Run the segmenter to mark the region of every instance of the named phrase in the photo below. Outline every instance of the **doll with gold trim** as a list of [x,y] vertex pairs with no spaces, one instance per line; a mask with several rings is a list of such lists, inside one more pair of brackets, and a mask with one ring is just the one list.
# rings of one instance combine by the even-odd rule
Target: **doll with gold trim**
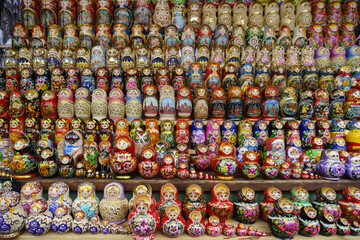
[[239,2],[235,4],[232,9],[233,15],[233,20],[232,25],[234,26],[238,25],[243,26],[243,27],[246,31],[247,28],[249,19],[247,13],[247,5],[243,2]]
[[24,68],[31,68],[32,66],[31,64],[33,52],[31,48],[21,47],[23,48],[20,48],[19,52],[18,69],[20,70]]
[[224,2],[222,3],[221,3],[217,10],[218,14],[218,18],[217,19],[218,25],[221,24],[222,24],[226,25],[228,29],[230,29],[232,25],[232,8],[229,3]]
[[75,62],[76,57],[75,55],[75,51],[70,49],[64,49],[62,52],[62,56],[61,65],[62,67],[66,72],[69,68],[74,67],[75,67],[76,61]]
[[206,24],[210,26],[211,30],[214,31],[217,24],[217,18],[216,14],[217,10],[216,6],[213,3],[209,2],[203,6],[202,13],[202,24]]
[[106,66],[110,71],[116,67],[120,67],[120,53],[119,49],[115,48],[116,47],[111,47],[106,50]]
[[34,70],[36,71],[38,68],[43,67],[45,68],[47,65],[47,58],[48,60],[47,52],[45,48],[37,48],[33,50],[33,54],[32,65]]
[[93,25],[90,23],[85,23],[80,26],[79,39],[79,47],[92,48],[95,44],[95,33]]
[[52,24],[48,27],[47,32],[48,30],[47,41],[47,46],[49,47],[53,47],[62,48],[63,39],[61,27],[57,24]]
[[133,49],[137,49],[140,47],[145,47],[146,45],[146,38],[143,32],[144,30],[143,26],[139,24],[136,24],[132,26],[131,31],[132,32],[130,36],[130,45]]
[[[61,50],[57,48],[49,48],[47,52],[47,62],[45,66],[47,65],[50,71],[56,67],[61,67],[61,61],[62,59],[61,54]],[[46,52],[45,53],[46,55]]]
[[76,68],[80,70],[81,71],[85,68],[90,66],[90,51],[86,48],[81,47],[81,48],[78,49],[76,53]]
[[4,68],[6,69],[13,68],[17,67],[18,63],[18,51],[14,48],[6,48],[4,52]]
[[108,48],[112,46],[111,28],[110,25],[106,24],[100,24],[96,26],[96,33],[95,44],[98,46],[100,46],[106,50]]
[[163,49],[159,47],[155,47],[151,52],[151,67],[156,70],[159,68],[164,66],[164,54]]
[[123,48],[121,54],[121,67],[126,71],[130,68],[135,67],[135,54],[131,47],[127,46],[128,47]]
[[122,23],[117,23],[119,24],[114,24],[113,29],[112,45],[118,49],[120,49],[120,50],[129,45],[130,42],[127,30],[127,26],[126,25]]
[[190,2],[192,3],[188,3],[187,15],[187,19],[188,23],[194,27],[195,28],[199,28],[201,24],[201,11],[202,5],[197,2]]

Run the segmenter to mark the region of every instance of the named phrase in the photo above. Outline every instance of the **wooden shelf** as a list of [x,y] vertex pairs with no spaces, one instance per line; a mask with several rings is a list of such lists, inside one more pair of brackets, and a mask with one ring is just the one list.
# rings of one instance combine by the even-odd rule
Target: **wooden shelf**
[[35,178],[23,180],[19,180],[21,185],[21,186],[27,182],[32,181],[39,181],[46,191],[54,182],[62,181],[68,184],[71,190],[77,190],[78,185],[84,182],[91,182],[95,185],[97,190],[104,190],[105,185],[113,181],[120,182],[124,187],[126,191],[132,191],[134,187],[141,183],[147,183],[151,185],[154,191],[159,191],[162,186],[166,183],[172,183],[177,187],[179,191],[185,191],[188,186],[195,183],[201,186],[204,191],[210,191],[213,186],[218,183],[222,183],[227,185],[231,191],[238,191],[241,187],[246,186],[253,188],[256,191],[263,191],[272,186],[276,187],[283,191],[289,191],[294,187],[301,186],[310,191],[314,191],[321,187],[326,186],[332,188],[336,191],[340,191],[349,186],[360,188],[360,180],[356,180],[342,179],[338,181],[320,180],[314,180],[292,179],[284,180],[280,179],[272,180],[267,180],[260,178],[252,180],[248,180],[237,177],[233,181],[210,180],[202,180],[198,179],[196,180],[190,179],[182,180],[177,178],[168,180],[157,178],[148,180],[137,177],[128,180],[110,179],[80,178],[72,178],[68,179],[56,177],[54,178],[45,178],[37,176]]

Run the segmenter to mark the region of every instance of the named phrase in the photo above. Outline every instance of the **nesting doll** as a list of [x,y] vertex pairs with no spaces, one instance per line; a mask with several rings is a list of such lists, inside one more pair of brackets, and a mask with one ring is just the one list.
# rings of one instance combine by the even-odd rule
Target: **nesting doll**
[[174,205],[180,208],[181,210],[181,203],[178,199],[178,192],[177,188],[173,185],[169,183],[167,183],[161,187],[160,194],[160,199],[157,204],[157,209],[160,215],[160,216],[164,216],[166,210],[169,206]]
[[220,221],[223,222],[231,217],[233,213],[234,207],[233,203],[230,201],[229,197],[230,193],[229,189],[226,185],[222,184],[218,184],[213,187],[211,192],[212,194],[212,199],[208,203],[207,207],[209,216],[210,215],[214,215],[218,217],[219,217]]
[[255,192],[253,189],[246,187],[242,187],[238,193],[238,199],[235,203],[234,201],[235,209],[235,217],[238,221],[243,222],[249,224],[251,224],[255,222],[259,216],[259,205],[256,201],[255,196]]
[[205,129],[204,124],[203,122],[199,120],[194,120],[191,126],[191,142],[193,146],[200,145],[200,144],[204,144],[206,140],[205,135]]
[[39,94],[37,90],[33,89],[28,89],[25,94],[26,104],[25,108],[27,117],[40,117],[40,103]]
[[316,191],[316,200],[312,203],[314,208],[316,209],[319,217],[322,218],[327,214],[330,214],[335,219],[339,219],[341,211],[340,207],[337,202],[336,193],[333,189],[326,187],[322,187]]
[[213,3],[209,2],[204,5],[202,9],[202,24],[206,24],[210,26],[211,30],[214,31],[217,23],[216,11],[217,13],[215,5]]
[[69,195],[70,192],[69,187],[66,183],[62,182],[57,182],[52,184],[49,188],[48,193],[49,197],[48,202],[48,207],[50,211],[54,214],[55,214],[55,210],[60,206],[65,206],[70,209],[71,209],[72,204],[72,200]]
[[170,120],[175,120],[176,113],[175,106],[175,96],[174,90],[172,86],[171,86],[166,85],[161,88],[160,93],[159,107],[160,119],[163,120],[167,119]]
[[260,210],[261,216],[265,222],[266,220],[267,222],[268,216],[274,209],[274,202],[277,200],[282,198],[282,192],[278,189],[274,187],[269,187],[271,188],[266,189],[264,193],[264,199],[260,204]]
[[86,232],[88,230],[89,226],[89,220],[87,219],[85,211],[81,210],[77,210],[79,211],[74,212],[74,219],[72,223],[72,229],[74,233],[78,234],[82,234]]
[[225,118],[226,112],[225,114],[226,104],[226,98],[224,90],[221,88],[217,87],[213,89],[212,88],[210,103],[210,110],[211,116],[212,118],[221,120]]
[[42,195],[43,191],[43,189],[42,185],[38,182],[27,182],[27,183],[23,185],[20,192],[21,196],[21,202],[22,206],[27,213],[29,213],[30,207],[33,202],[38,199],[43,199]]
[[86,182],[81,184],[80,184],[78,188],[78,193],[77,197],[74,201],[72,207],[72,212],[76,212],[81,210],[85,212],[86,218],[90,219],[93,215],[97,215],[99,212],[99,200],[95,194],[95,187],[92,183]]
[[11,120],[9,122],[9,136],[8,136],[10,140],[14,143],[18,138],[23,136],[25,135],[24,128],[24,119],[20,118],[11,118]]
[[26,220],[26,228],[28,232],[34,235],[41,235],[47,233],[51,228],[51,224],[53,217],[53,213],[52,213],[48,210],[48,206],[46,201],[43,199],[37,199],[31,204],[28,217]]
[[189,88],[184,86],[180,89],[179,89],[178,93],[176,106],[177,114],[178,118],[190,119],[192,112],[192,111],[191,92]]
[[82,87],[82,88],[77,89],[75,93],[75,103],[74,107],[75,111],[75,116],[84,120],[86,120],[90,119],[91,113],[91,107],[90,98],[91,94],[87,88]]
[[191,184],[193,185],[188,186],[185,193],[185,199],[183,205],[183,209],[182,209],[184,213],[185,219],[189,219],[191,213],[196,212],[198,211],[201,215],[203,218],[206,214],[206,203],[203,196],[203,191],[201,187],[195,184]]
[[27,47],[29,44],[29,40],[28,31],[25,25],[21,23],[18,23],[13,26],[13,32],[12,45],[16,48]]
[[175,143],[174,130],[173,122],[170,120],[165,120],[161,122],[160,127],[160,140],[163,140],[167,142],[171,148],[173,148]]
[[261,101],[260,88],[258,87],[250,87],[246,90],[245,94],[244,109],[245,120],[246,119],[253,121],[259,120],[261,113]]
[[51,90],[46,90],[42,95],[41,100],[41,104],[40,109],[41,107],[41,113],[43,118],[51,118],[56,119],[57,117],[57,97],[55,92]]
[[[2,224],[5,228],[1,230],[1,236],[4,238],[11,239],[16,237],[22,234],[22,229],[24,228],[27,215],[26,211],[23,208],[20,202],[20,193],[13,191],[8,190],[8,191],[3,192],[0,199],[3,204],[2,207],[1,217],[4,219]],[[10,183],[10,189],[11,187],[11,182],[7,182]]]
[[9,114],[9,116],[12,118],[17,118],[15,117],[21,118],[25,118],[25,103],[23,100],[19,91],[15,91],[10,94]]
[[126,112],[127,120],[129,121],[134,119],[141,118],[141,111],[142,107],[141,100],[141,94],[139,89],[135,88],[132,88],[127,91],[126,102],[125,109],[126,107]]

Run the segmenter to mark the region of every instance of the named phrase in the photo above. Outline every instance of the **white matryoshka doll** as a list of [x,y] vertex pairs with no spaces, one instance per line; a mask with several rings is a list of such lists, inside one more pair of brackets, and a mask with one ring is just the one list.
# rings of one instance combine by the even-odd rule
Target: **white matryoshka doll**
[[296,5],[296,25],[298,26],[302,26],[306,28],[310,27],[312,23],[312,15],[311,11],[312,9],[310,1],[304,0],[302,1]]
[[104,197],[100,203],[100,213],[103,219],[110,222],[110,224],[122,224],[126,220],[126,216],[129,210],[128,205],[128,200],[125,198],[123,185],[117,182],[113,182],[106,185],[104,189]]
[[73,220],[72,216],[71,215],[71,208],[70,208],[65,205],[61,205],[57,207],[56,208],[54,212],[54,217],[52,223],[52,230],[55,232],[60,234],[68,232],[71,228],[71,227]]
[[27,212],[25,211],[20,203],[20,194],[14,191],[10,191],[4,193],[0,195],[0,218],[2,221],[0,231],[0,238],[5,239],[11,239],[16,237],[22,234],[22,230],[25,225],[25,221],[27,216]]
[[62,182],[57,182],[52,184],[49,188],[48,193],[48,209],[54,214],[57,207],[63,205],[71,209],[72,204],[72,200],[69,195],[70,189],[69,191],[69,187],[66,183]]
[[70,89],[64,88],[66,89],[61,89],[58,94],[58,101],[57,105],[59,118],[63,118],[68,120],[71,121],[74,117],[74,94],[72,90]]
[[42,185],[38,182],[26,182],[22,187],[20,192],[21,194],[21,202],[24,209],[28,214],[32,203],[33,202],[38,199],[43,199],[42,195],[43,191],[43,189]]
[[264,23],[263,11],[263,7],[261,3],[257,1],[256,1],[252,3],[249,8],[249,26],[257,26],[260,28],[262,28]]
[[98,68],[102,67],[105,67],[106,65],[105,51],[104,50],[101,46],[94,46],[92,49],[91,67],[95,72]]
[[90,97],[91,95],[88,89],[83,87],[78,89],[77,89],[75,93],[75,103],[74,107],[75,111],[75,116],[84,120],[85,121],[90,119],[91,115],[91,108]]
[[119,119],[124,118],[125,114],[125,110],[124,95],[121,89],[115,88],[110,91],[109,96],[108,110],[109,118],[113,120],[115,122]]
[[238,25],[240,25],[244,27],[246,31],[248,25],[248,21],[249,19],[247,13],[247,5],[243,2],[239,2],[234,5],[232,10],[233,14],[233,25],[234,27]]
[[285,25],[289,27],[291,31],[293,31],[295,27],[296,22],[295,13],[295,6],[293,2],[289,1],[285,1],[280,7],[281,25],[282,26],[283,26]]
[[102,89],[96,89],[92,94],[92,100],[91,107],[92,117],[97,120],[100,121],[105,118],[107,117],[108,108],[107,95],[106,91]]
[[89,219],[93,216],[98,214],[99,212],[99,199],[95,196],[96,190],[94,184],[93,184],[89,182],[85,182],[85,183],[80,184],[78,188],[78,197],[74,200],[72,208],[72,210],[74,213],[81,210],[85,212],[87,220],[88,219]]
[[26,220],[26,228],[28,232],[34,235],[41,235],[46,233],[51,229],[51,225],[53,217],[53,214],[48,210],[48,206],[46,200],[42,199],[37,199],[31,204],[28,217]]
[[172,86],[166,85],[161,88],[160,93],[159,110],[160,120],[175,120],[176,116],[175,97],[175,92]]
[[213,3],[209,2],[203,6],[202,19],[202,24],[206,24],[210,26],[211,30],[214,31],[217,24],[217,9],[215,5]]
[[170,12],[169,1],[167,0],[158,0],[160,1],[156,1],[155,9],[153,15],[153,22],[157,24],[161,27],[165,27],[169,25],[171,22],[171,16]]
[[127,91],[126,99],[126,103],[125,107],[126,115],[127,120],[130,121],[134,119],[141,119],[142,115],[142,106],[141,93],[139,89],[137,88],[132,88]]
[[[129,201],[129,211],[131,211],[133,209],[134,201],[136,197],[142,194],[147,194],[151,196],[152,196],[152,190],[151,185],[146,183],[142,183],[133,188],[133,195],[131,199]],[[153,202],[156,204],[155,198],[151,197]]]

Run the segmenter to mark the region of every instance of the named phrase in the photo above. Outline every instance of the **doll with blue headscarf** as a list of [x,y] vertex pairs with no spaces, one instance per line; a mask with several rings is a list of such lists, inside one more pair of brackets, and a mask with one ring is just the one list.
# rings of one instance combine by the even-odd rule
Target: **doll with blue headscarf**
[[215,28],[214,39],[215,46],[220,47],[227,47],[229,40],[229,31],[226,25],[224,24],[220,24]]

